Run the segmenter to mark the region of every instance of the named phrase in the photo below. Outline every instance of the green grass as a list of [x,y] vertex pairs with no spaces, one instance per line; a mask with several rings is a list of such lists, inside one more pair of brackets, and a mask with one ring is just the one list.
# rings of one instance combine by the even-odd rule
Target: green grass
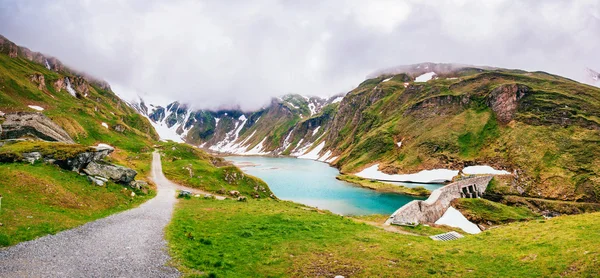
[[446,242],[436,242],[427,237],[394,233],[344,217],[308,208],[294,203],[271,200],[250,200],[246,202],[193,199],[180,201],[171,223],[166,230],[175,265],[190,277],[332,277],[336,275],[359,277],[546,277],[552,276],[587,277],[597,275],[600,267],[600,243],[598,239],[600,228],[600,217],[599,213],[554,218],[550,220],[513,223],[456,241]]
[[[7,112],[25,111],[34,112],[27,105],[38,105],[46,109],[42,113],[52,119],[60,126],[78,143],[85,145],[92,145],[99,142],[106,143],[132,151],[139,151],[152,145],[153,141],[159,139],[148,120],[142,117],[110,91],[104,90],[92,84],[88,84],[89,93],[88,97],[76,98],[72,96],[64,90],[58,91],[53,87],[55,82],[66,77],[74,78],[73,74],[66,72],[59,73],[48,70],[43,66],[21,58],[10,58],[4,54],[0,54],[0,111]],[[42,74],[45,78],[45,87],[40,90],[30,77],[35,74]],[[112,128],[118,124],[126,129],[122,133],[116,131]],[[103,122],[107,123],[112,129],[107,129],[102,126]]]
[[2,197],[2,204],[0,214],[0,246],[6,246],[13,245],[19,242],[31,240],[49,234],[54,234],[60,231],[78,226],[83,224],[138,205],[154,196],[153,191],[146,195],[141,192],[136,192],[136,197],[130,197],[131,189],[109,182],[106,187],[99,187],[91,184],[85,177],[73,172],[64,170],[52,165],[40,164],[31,165],[18,163],[0,164],[0,193]]
[[162,143],[161,157],[164,173],[167,178],[182,185],[201,189],[210,192],[221,194],[227,194],[231,191],[237,191],[242,195],[255,198],[271,198],[272,193],[268,186],[262,180],[244,173],[232,164],[226,162],[222,159],[208,155],[203,151],[186,144],[168,143]]
[[539,214],[533,212],[526,207],[521,207],[509,206],[484,199],[457,199],[452,202],[452,205],[457,209],[461,211],[463,215],[473,222],[487,224],[488,222],[492,224],[500,224],[518,221],[525,221],[542,218]]
[[432,193],[430,191],[421,186],[412,188],[406,187],[404,186],[381,182],[374,180],[364,179],[354,175],[347,175],[341,174],[336,177],[336,179],[340,180],[363,187],[363,188],[367,188],[382,192],[388,192],[400,194],[405,195],[417,196],[421,196],[425,197],[430,195]]

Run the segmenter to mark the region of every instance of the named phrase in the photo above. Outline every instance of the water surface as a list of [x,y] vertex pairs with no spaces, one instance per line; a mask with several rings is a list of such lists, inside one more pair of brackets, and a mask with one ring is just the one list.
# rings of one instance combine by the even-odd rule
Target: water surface
[[[266,182],[277,197],[284,200],[288,200],[331,211],[335,213],[346,215],[390,214],[406,203],[419,198],[391,193],[383,193],[363,188],[335,179],[339,171],[325,163],[311,160],[282,157],[235,156],[225,157],[237,165],[245,172],[260,178]],[[405,184],[409,186],[418,186],[418,184]],[[432,184],[427,186],[431,188]]]

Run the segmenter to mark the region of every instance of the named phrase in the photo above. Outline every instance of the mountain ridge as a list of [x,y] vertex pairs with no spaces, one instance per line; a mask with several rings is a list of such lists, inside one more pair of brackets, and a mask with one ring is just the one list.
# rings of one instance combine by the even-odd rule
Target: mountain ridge
[[[384,74],[366,80],[335,103],[324,106],[320,113],[304,118],[291,112],[285,104],[271,105],[269,109],[254,112],[254,117],[241,113],[219,118],[218,126],[208,117],[186,133],[186,142],[212,151],[248,155],[287,155],[324,161],[340,169],[342,173],[355,173],[375,164],[379,165],[379,171],[390,174],[411,173],[432,169],[451,169],[460,170],[467,166],[486,165],[513,173],[493,190],[511,195],[575,201],[600,201],[599,187],[600,181],[600,161],[590,154],[600,154],[600,149],[593,144],[600,141],[600,89],[559,76],[539,71],[532,72],[488,67],[458,67],[447,64],[427,63],[407,66],[416,70],[408,73]],[[238,119],[242,115],[253,123],[237,131],[242,121]],[[232,145],[226,134],[237,134]],[[449,69],[440,74],[432,70]]]

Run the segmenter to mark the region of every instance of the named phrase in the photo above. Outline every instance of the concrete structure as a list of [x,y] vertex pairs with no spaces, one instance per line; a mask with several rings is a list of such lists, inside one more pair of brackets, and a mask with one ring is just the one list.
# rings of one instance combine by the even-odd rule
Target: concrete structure
[[449,184],[441,188],[434,190],[427,200],[414,200],[399,209],[391,215],[386,224],[405,225],[414,225],[422,223],[435,223],[446,211],[450,206],[451,201],[457,198],[478,198],[483,194],[492,178],[492,176],[477,176],[479,177],[468,178]]

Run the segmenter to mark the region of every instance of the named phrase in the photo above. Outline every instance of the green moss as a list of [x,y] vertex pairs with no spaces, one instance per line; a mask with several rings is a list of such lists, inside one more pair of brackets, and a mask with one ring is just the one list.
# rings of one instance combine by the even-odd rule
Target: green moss
[[[22,158],[21,154],[24,153],[35,152],[39,152],[44,156],[50,156],[57,160],[64,160],[72,158],[81,153],[94,150],[91,148],[76,144],[57,143],[51,142],[29,141],[24,141],[10,144],[10,143],[0,147],[0,158],[6,158],[11,157],[18,158]],[[10,161],[9,159],[4,161]]]

